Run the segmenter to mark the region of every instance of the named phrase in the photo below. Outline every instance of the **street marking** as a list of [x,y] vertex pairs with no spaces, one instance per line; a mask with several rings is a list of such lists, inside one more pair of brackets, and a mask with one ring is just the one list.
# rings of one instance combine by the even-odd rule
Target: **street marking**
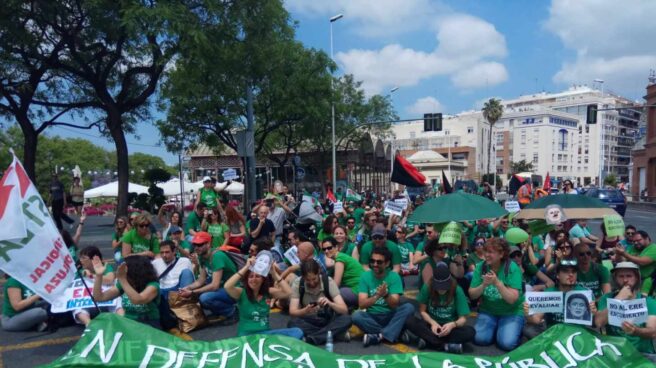
[[18,350],[32,349],[47,346],[64,344],[76,341],[80,339],[80,336],[71,336],[69,337],[65,337],[55,338],[18,344],[4,346],[0,346],[0,354],[4,352]]
[[412,353],[417,352],[417,349],[412,348],[404,344],[400,343],[385,343],[386,346],[399,352],[404,353]]

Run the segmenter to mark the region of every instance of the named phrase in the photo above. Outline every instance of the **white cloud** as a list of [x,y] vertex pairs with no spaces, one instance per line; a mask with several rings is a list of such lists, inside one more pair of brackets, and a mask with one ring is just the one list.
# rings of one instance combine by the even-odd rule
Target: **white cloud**
[[606,86],[619,92],[635,94],[635,89],[644,87],[649,69],[656,65],[656,50],[653,46],[653,36],[656,32],[656,23],[653,18],[656,13],[656,1],[648,0],[636,0],[629,2],[610,0],[553,0],[550,10],[550,16],[545,24],[545,28],[559,37],[566,47],[576,52],[575,61],[565,62],[553,78],[555,82],[568,83],[589,83],[596,78],[604,79]]
[[414,116],[423,116],[424,113],[440,112],[444,110],[444,107],[436,98],[429,96],[418,99],[412,106],[406,108],[408,113]]
[[[345,73],[354,75],[357,80],[362,80],[365,91],[370,94],[379,93],[386,88],[397,86],[414,86],[422,80],[438,76],[451,76],[453,84],[460,88],[468,89],[499,84],[507,80],[508,74],[503,64],[489,60],[505,57],[507,53],[505,37],[497,31],[493,25],[481,19],[461,14],[454,14],[443,18],[437,24],[438,29],[436,34],[437,46],[432,52],[419,51],[396,44],[388,45],[379,50],[366,50],[356,49],[338,53],[335,58],[341,65]],[[476,82],[482,78],[482,83]]]

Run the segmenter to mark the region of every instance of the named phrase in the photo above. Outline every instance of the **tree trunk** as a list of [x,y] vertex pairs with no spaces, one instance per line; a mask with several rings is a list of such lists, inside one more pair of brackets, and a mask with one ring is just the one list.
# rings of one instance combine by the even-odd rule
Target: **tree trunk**
[[490,170],[490,166],[492,159],[491,153],[492,151],[492,129],[493,125],[490,121],[490,124],[488,138],[488,155],[487,170],[486,172],[488,175],[489,178]]
[[109,113],[107,120],[107,125],[111,135],[115,143],[117,159],[118,185],[118,195],[116,216],[128,216],[128,189],[129,173],[128,150],[126,139],[122,127],[122,116],[118,113]]
[[38,140],[38,134],[33,128],[31,122],[27,121],[28,122],[21,122],[20,125],[24,136],[23,153],[23,158],[22,163],[29,177],[34,184],[37,185],[36,179],[36,175],[35,166],[37,150]]

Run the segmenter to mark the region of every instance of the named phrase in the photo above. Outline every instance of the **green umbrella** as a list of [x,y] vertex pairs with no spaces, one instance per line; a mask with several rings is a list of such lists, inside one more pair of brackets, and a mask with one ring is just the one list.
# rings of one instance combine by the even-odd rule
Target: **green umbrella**
[[563,212],[568,219],[584,219],[603,218],[604,215],[615,215],[618,213],[599,199],[583,195],[561,194],[556,194],[543,197],[535,201],[520,211],[516,218],[521,219],[545,219],[545,210],[548,205],[559,205],[563,210]]
[[416,209],[408,220],[420,223],[444,223],[453,221],[457,222],[490,218],[497,218],[509,213],[497,203],[481,196],[465,193],[451,193],[427,201]]

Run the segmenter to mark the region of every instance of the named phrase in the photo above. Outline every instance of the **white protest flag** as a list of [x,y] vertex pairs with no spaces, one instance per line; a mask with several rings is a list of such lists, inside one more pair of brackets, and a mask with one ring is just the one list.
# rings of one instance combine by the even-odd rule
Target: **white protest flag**
[[[14,156],[11,166],[6,170],[0,186],[0,206],[6,206],[0,213],[0,245],[0,269],[14,278],[48,302],[52,303],[58,295],[64,292],[74,278],[75,271],[74,262],[51,217],[46,206],[36,188],[30,180],[18,159]],[[22,224],[24,230],[21,234],[12,227],[18,227]],[[19,213],[7,212],[7,210],[13,211],[16,207],[20,209]],[[6,187],[10,185],[14,185],[10,190]]]

